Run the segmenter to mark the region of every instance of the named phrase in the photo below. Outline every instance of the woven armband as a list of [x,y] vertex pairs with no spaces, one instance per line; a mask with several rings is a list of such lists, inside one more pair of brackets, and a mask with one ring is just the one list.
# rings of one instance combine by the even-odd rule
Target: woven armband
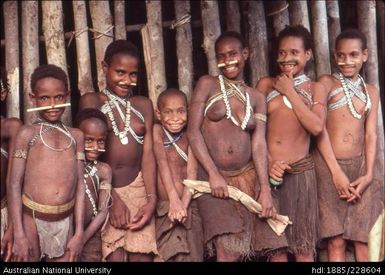
[[27,159],[28,151],[23,149],[19,149],[15,150],[15,151],[13,155],[14,158],[20,158],[25,160]]
[[255,119],[265,122],[267,121],[267,118],[265,114],[257,113],[254,115]]
[[100,185],[99,189],[102,190],[111,190],[112,188],[111,182],[110,184],[109,182],[104,180],[104,181],[101,182]]
[[76,159],[81,161],[85,161],[85,156],[84,152],[77,152],[76,155]]

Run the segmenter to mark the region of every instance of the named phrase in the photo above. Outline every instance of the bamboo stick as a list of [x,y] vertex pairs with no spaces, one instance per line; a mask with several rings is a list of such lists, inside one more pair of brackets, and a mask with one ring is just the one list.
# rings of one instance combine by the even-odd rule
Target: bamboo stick
[[246,18],[246,23],[248,27],[248,42],[250,54],[249,60],[250,68],[250,73],[249,77],[251,86],[254,87],[259,79],[269,74],[268,51],[268,44],[266,24],[264,8],[264,3],[261,1],[246,1],[242,3],[243,14],[244,14]]
[[336,38],[341,31],[340,21],[339,10],[338,1],[336,0],[327,0],[326,3],[327,12],[328,20],[328,34],[329,40],[330,54],[330,58],[333,63],[334,61],[333,55],[335,43]]
[[315,49],[315,54],[316,76],[318,77],[323,74],[330,74],[331,70],[330,69],[329,46],[328,39],[325,34],[328,33],[327,22],[326,5],[324,1],[311,1],[311,8],[312,24],[313,34]]
[[87,18],[86,5],[85,1],[81,0],[72,1],[73,7],[75,30],[74,34],[76,41],[77,64],[78,72],[78,88],[81,95],[83,95],[88,92],[94,92],[94,89],[92,81],[92,76],[90,56],[89,41]]
[[[61,1],[41,1],[42,6],[43,22],[43,32],[45,39],[46,50],[47,58],[47,63],[55,65],[59,67],[68,75],[66,57],[64,36],[63,25],[63,10]],[[71,112],[71,108],[66,108],[64,112],[62,117],[62,121],[67,125],[72,125]],[[69,82],[68,85],[69,88]]]
[[[179,89],[185,93],[188,99],[190,99],[192,94],[193,70],[193,62],[192,53],[193,49],[192,40],[191,22],[186,22],[186,23],[176,28],[176,45],[177,49],[178,71],[178,79]],[[174,1],[175,9],[175,13],[177,21],[185,15],[191,13],[189,1]]]
[[240,33],[241,31],[241,26],[240,24],[241,20],[239,8],[239,1],[231,0],[229,1],[225,1],[226,7],[226,30],[229,31],[235,31]]
[[[362,1],[357,2],[358,16],[358,24],[359,28],[366,36],[369,55],[365,70],[366,74],[365,75],[367,82],[379,88],[378,59],[376,25],[376,2],[372,0],[369,1],[361,2]],[[380,101],[380,107],[378,108],[377,139],[376,157],[374,171],[374,180],[380,181],[382,194],[384,194],[384,173],[385,169],[384,164],[385,153],[384,146],[384,129],[382,116],[381,103]],[[373,239],[369,238],[369,242],[370,260],[382,261],[377,257],[381,257],[380,251],[373,251],[372,244]],[[374,241],[377,242],[385,241],[380,238]],[[382,250],[382,252],[382,259],[384,256]]]
[[143,27],[141,31],[146,67],[148,83],[149,96],[153,103],[154,108],[156,106],[157,98],[161,92],[167,88],[167,85],[165,77],[165,66],[164,55],[163,36],[161,24],[162,20],[161,7],[161,2],[157,1],[146,1],[147,17],[147,24]]
[[267,15],[267,17],[272,16],[273,20],[273,25],[274,31],[276,36],[278,36],[279,32],[284,29],[286,25],[289,25],[289,20],[288,5],[287,1],[277,0],[278,1],[268,2],[270,7],[270,11]]
[[112,3],[114,3],[114,14],[115,34],[115,40],[121,39],[126,40],[127,38],[126,28],[125,21],[125,1],[123,0],[116,0]]
[[290,24],[293,25],[302,25],[310,31],[310,27],[308,10],[308,6],[306,1],[302,1],[290,0],[289,3],[289,14]]
[[207,58],[208,67],[208,71],[210,75],[218,75],[219,71],[217,67],[215,52],[215,47],[214,47],[216,39],[218,38],[221,32],[219,17],[218,3],[215,1],[201,0],[201,10],[202,16],[203,34],[204,38],[203,45]]
[[20,118],[20,105],[19,92],[20,88],[19,83],[19,52],[18,19],[18,1],[4,1],[3,4],[4,28],[5,44],[5,58],[6,56],[5,65],[6,68],[8,81],[10,85],[9,94],[7,98],[7,117],[15,117]]
[[72,103],[67,102],[69,103],[60,104],[49,106],[35,107],[27,109],[27,112],[31,112],[47,110],[57,108],[64,108],[72,105],[70,104]]
[[93,39],[95,39],[95,46],[96,58],[97,70],[98,88],[101,92],[106,86],[105,82],[105,78],[102,67],[101,63],[104,58],[104,54],[107,47],[113,40],[113,31],[112,18],[110,9],[108,1],[89,1],[89,6],[92,20],[92,24],[93,28],[89,30],[93,31]]
[[30,95],[32,93],[31,89],[30,84],[31,75],[35,68],[39,66],[39,49],[38,45],[39,30],[38,5],[38,1],[23,1],[22,4],[22,49],[23,75],[23,87],[24,109],[24,123],[27,124],[31,123],[37,119],[37,114],[31,114],[27,113],[27,109],[35,105]]

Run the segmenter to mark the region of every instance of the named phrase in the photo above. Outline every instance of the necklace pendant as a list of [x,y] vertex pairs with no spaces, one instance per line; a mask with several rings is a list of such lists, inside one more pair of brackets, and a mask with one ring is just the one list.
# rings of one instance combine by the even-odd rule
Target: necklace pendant
[[119,132],[119,136],[120,142],[124,145],[128,144],[128,138],[126,134],[121,132],[120,134]]
[[286,106],[290,109],[293,109],[292,105],[288,98],[284,95],[283,97],[283,101]]

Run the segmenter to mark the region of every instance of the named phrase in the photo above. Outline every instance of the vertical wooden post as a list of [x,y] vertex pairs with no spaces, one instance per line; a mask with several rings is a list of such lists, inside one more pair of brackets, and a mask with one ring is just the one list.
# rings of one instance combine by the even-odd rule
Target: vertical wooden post
[[26,110],[34,106],[34,102],[32,100],[30,96],[31,90],[30,83],[31,75],[35,68],[39,66],[39,31],[38,5],[38,1],[23,1],[22,4],[22,49],[23,77],[24,118],[24,123],[31,123],[36,120],[37,116],[37,112],[27,113]]
[[270,7],[271,7],[269,14],[266,16],[272,16],[273,18],[273,24],[275,35],[278,36],[278,33],[285,28],[286,25],[289,25],[289,20],[288,5],[287,1],[283,0],[278,0],[270,3]]
[[239,5],[239,1],[231,0],[227,0],[229,1],[225,1],[226,7],[226,30],[229,31],[235,31],[240,33],[241,32],[240,17]]
[[157,98],[161,92],[167,88],[165,69],[165,67],[163,37],[162,22],[161,5],[161,1],[146,0],[147,19],[147,23],[141,30],[146,68],[148,82],[149,96],[153,103],[154,108],[156,106]]
[[[178,66],[178,79],[179,89],[185,93],[190,100],[192,94],[193,70],[192,49],[193,51],[192,40],[192,36],[191,23],[187,22],[182,25],[176,27],[176,39]],[[182,1],[178,0],[174,1],[175,9],[176,21],[180,20],[183,16],[191,13],[189,1]]]
[[[366,75],[365,75],[367,82],[379,88],[378,61],[376,23],[376,1],[371,0],[369,1],[357,2],[358,25],[360,30],[366,35],[369,54],[369,58],[366,65]],[[377,132],[378,136],[377,141],[377,152],[374,173],[374,180],[380,181],[382,185],[382,194],[384,194],[384,178],[385,174],[384,163],[384,129],[382,116],[381,103],[380,101],[380,106],[378,110],[378,119]],[[381,247],[377,244],[385,241],[381,237],[381,232],[376,236],[369,236],[369,249],[370,259],[379,261]],[[383,226],[385,226],[384,220],[382,220]],[[382,251],[382,258],[383,256],[384,251]],[[385,228],[381,229],[385,231]]]
[[221,30],[219,18],[219,14],[218,5],[217,1],[201,0],[201,7],[203,31],[204,38],[203,45],[207,58],[208,67],[208,71],[210,75],[218,75],[219,71],[217,67],[217,63],[215,53],[215,41],[220,36]]
[[311,5],[312,25],[314,41],[315,53],[316,74],[318,78],[321,74],[330,74],[331,70],[330,69],[329,48],[329,44],[328,39],[326,35],[328,32],[327,24],[326,5],[324,1],[311,1]]
[[246,17],[246,22],[248,25],[248,42],[250,54],[249,59],[250,70],[250,74],[249,78],[251,83],[249,84],[254,88],[258,80],[262,77],[269,75],[268,50],[268,44],[266,24],[264,8],[264,4],[263,1],[248,1],[242,3],[242,7],[243,13]]
[[18,1],[3,1],[3,7],[5,38],[5,56],[6,60],[5,65],[7,73],[8,83],[9,81],[10,87],[9,94],[7,98],[7,117],[15,117],[20,118],[20,99],[19,92],[20,88],[19,83],[19,46],[18,23]]
[[302,25],[310,31],[310,27],[308,9],[307,1],[303,1],[291,0],[289,2],[289,12],[290,24],[293,25]]
[[[43,31],[45,42],[46,47],[47,61],[49,64],[53,64],[63,69],[64,72],[68,75],[66,58],[65,45],[63,25],[63,10],[61,1],[41,1],[42,6],[43,22]],[[62,121],[67,125],[71,125],[71,108],[67,107],[62,117]],[[67,99],[70,101],[70,98]]]
[[[384,73],[385,69],[385,2],[383,1],[377,1],[377,16],[379,23],[378,22],[379,30],[378,32],[379,36],[378,46],[379,50],[379,60],[381,60],[379,63],[379,71]],[[381,102],[385,102],[385,77],[383,73],[379,75],[379,80],[381,92],[380,96]],[[383,111],[383,119],[385,118],[385,114]]]
[[72,1],[73,5],[74,20],[75,26],[75,31],[74,33],[76,41],[77,62],[78,74],[78,88],[81,95],[83,95],[88,92],[94,92],[92,80],[92,75],[90,58],[89,41],[87,18],[86,5],[85,1],[82,0]]
[[116,0],[112,3],[114,3],[114,13],[115,33],[115,40],[121,39],[126,40],[127,38],[126,26],[125,21],[125,1],[123,0]]
[[113,31],[112,18],[110,9],[108,1],[89,1],[89,5],[91,16],[93,29],[89,29],[93,32],[93,38],[95,41],[95,46],[96,58],[98,81],[98,88],[101,92],[106,86],[105,82],[105,78],[102,67],[101,63],[104,58],[104,54],[107,47],[113,40]]
[[336,0],[327,0],[326,3],[327,12],[328,20],[328,29],[330,53],[330,56],[332,63],[334,59],[333,55],[335,43],[336,38],[341,31],[340,21],[339,10],[338,1]]

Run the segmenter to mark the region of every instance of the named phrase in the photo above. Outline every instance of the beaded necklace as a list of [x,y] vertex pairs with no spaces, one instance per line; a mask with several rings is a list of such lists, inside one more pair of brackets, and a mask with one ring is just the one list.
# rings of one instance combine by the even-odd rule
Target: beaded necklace
[[[39,136],[44,146],[45,146],[54,151],[58,152],[62,152],[68,149],[74,144],[77,142],[75,140],[68,129],[61,121],[57,123],[50,123],[39,119],[33,124],[38,124],[40,125]],[[70,140],[68,144],[65,148],[56,148],[51,146],[47,144],[42,135],[49,131],[53,130],[54,129],[55,129],[67,136]],[[36,135],[29,143],[30,145],[33,140],[34,143],[37,137]],[[46,126],[45,130],[42,126]]]
[[353,117],[357,119],[361,120],[363,116],[362,114],[358,113],[353,104],[352,100],[353,96],[354,96],[360,93],[360,85],[362,85],[365,92],[366,100],[365,104],[364,113],[366,113],[371,107],[371,102],[368,91],[366,85],[366,84],[363,79],[360,75],[358,75],[358,79],[355,83],[351,80],[344,77],[342,73],[339,73],[339,79],[341,83],[347,102],[349,110]]
[[[97,174],[96,174],[98,170],[97,167],[97,160],[90,162],[89,161],[86,165],[84,169],[84,178],[85,192],[91,204],[93,213],[93,216],[96,217],[98,213],[98,211],[95,200],[93,198],[87,184],[87,178],[90,178],[95,192],[96,199],[98,199],[99,182],[99,178]],[[96,184],[94,180],[94,179],[94,175],[96,179]]]
[[[222,98],[225,105],[226,111],[226,118],[231,120],[236,126],[240,126],[241,128],[243,130],[245,129],[250,118],[252,109],[249,96],[247,92],[246,91],[242,92],[240,88],[245,83],[241,82],[236,84],[235,82],[230,80],[226,78],[226,83],[228,87],[226,90],[223,74],[218,76],[219,79],[220,87],[222,95]],[[237,93],[239,97],[240,95],[243,99],[244,97],[245,105],[245,115],[241,125],[239,125],[239,123],[232,114],[232,111],[230,103],[228,97],[229,94],[231,94],[231,90],[235,90]]]
[[165,142],[163,143],[164,147],[168,147],[171,145],[173,145],[179,155],[187,162],[188,158],[187,154],[175,143],[183,136],[184,131],[183,131],[174,139],[168,131],[163,127],[162,128],[166,135],[169,140],[169,142]]

